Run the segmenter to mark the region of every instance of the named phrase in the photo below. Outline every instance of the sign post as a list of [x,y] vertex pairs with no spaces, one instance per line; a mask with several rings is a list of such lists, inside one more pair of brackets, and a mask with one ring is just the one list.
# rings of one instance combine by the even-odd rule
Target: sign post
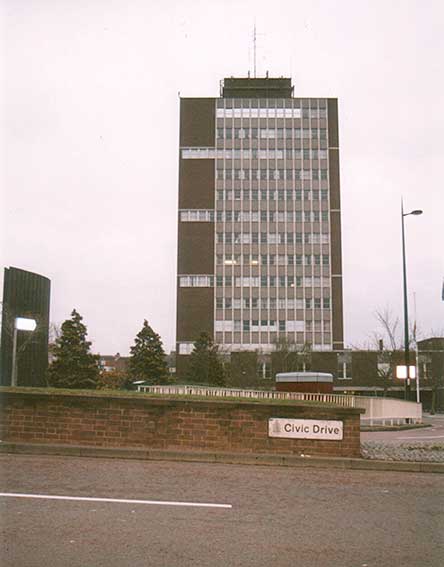
[[12,361],[12,365],[11,386],[13,387],[17,386],[17,335],[18,331],[29,331],[31,332],[35,330],[37,323],[35,320],[30,318],[16,317],[14,321],[13,344]]

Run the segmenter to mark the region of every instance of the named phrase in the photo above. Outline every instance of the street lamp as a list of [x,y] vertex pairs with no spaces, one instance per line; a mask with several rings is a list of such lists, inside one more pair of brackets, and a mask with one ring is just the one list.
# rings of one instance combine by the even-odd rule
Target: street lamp
[[407,373],[405,385],[405,399],[409,400],[410,387],[409,346],[408,310],[406,264],[405,240],[404,217],[411,215],[420,215],[424,212],[421,210],[414,210],[408,213],[404,213],[402,198],[401,201],[401,208],[402,242],[403,268],[403,282],[404,304],[404,347],[405,351],[404,356],[404,361]]
[[12,361],[12,365],[11,386],[17,386],[17,335],[18,331],[34,331],[38,323],[33,319],[30,318],[16,317],[14,321],[13,344]]

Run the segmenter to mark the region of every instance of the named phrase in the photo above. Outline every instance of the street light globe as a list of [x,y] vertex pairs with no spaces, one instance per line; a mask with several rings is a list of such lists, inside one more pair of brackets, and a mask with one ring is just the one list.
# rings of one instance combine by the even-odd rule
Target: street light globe
[[34,319],[19,317],[18,316],[15,320],[15,327],[17,330],[24,331],[34,331],[37,325],[37,323]]
[[419,215],[423,214],[423,211],[421,210],[415,210],[410,213],[412,215]]

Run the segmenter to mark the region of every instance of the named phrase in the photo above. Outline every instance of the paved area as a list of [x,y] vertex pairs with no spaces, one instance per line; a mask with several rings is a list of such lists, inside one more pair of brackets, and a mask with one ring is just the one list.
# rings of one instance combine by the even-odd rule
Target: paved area
[[361,445],[362,456],[369,459],[417,462],[433,462],[444,463],[444,415],[439,415],[431,416],[426,414],[423,419],[424,423],[429,424],[430,427],[418,429],[394,431],[366,432],[361,432]]
[[[160,567],[214,566],[389,567],[400,564],[404,567],[441,567],[444,554],[444,483],[441,475],[415,473],[310,469],[194,463],[135,461],[46,456],[0,455],[0,495],[2,567],[74,566],[83,567],[153,566]],[[178,506],[173,503],[231,505],[225,508]],[[105,498],[109,500],[81,500],[47,499],[47,495],[77,498]],[[8,493],[36,495],[41,498],[8,497]],[[159,505],[148,501],[167,502],[172,505]]]

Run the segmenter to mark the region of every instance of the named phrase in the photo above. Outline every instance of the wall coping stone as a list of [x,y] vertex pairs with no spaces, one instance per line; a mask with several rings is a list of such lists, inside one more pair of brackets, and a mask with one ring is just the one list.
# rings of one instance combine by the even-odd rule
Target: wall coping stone
[[2,398],[8,397],[41,399],[45,398],[81,400],[96,400],[100,401],[117,400],[126,403],[133,402],[137,404],[147,404],[158,406],[176,406],[199,405],[200,407],[223,408],[231,407],[236,408],[242,407],[259,409],[280,408],[292,408],[308,410],[315,410],[333,414],[338,417],[356,415],[364,413],[366,409],[345,407],[339,405],[308,401],[290,400],[256,400],[240,398],[220,399],[196,397],[189,395],[166,395],[135,393],[116,393],[112,391],[78,390],[58,390],[54,388],[10,387],[0,387],[0,406]]

